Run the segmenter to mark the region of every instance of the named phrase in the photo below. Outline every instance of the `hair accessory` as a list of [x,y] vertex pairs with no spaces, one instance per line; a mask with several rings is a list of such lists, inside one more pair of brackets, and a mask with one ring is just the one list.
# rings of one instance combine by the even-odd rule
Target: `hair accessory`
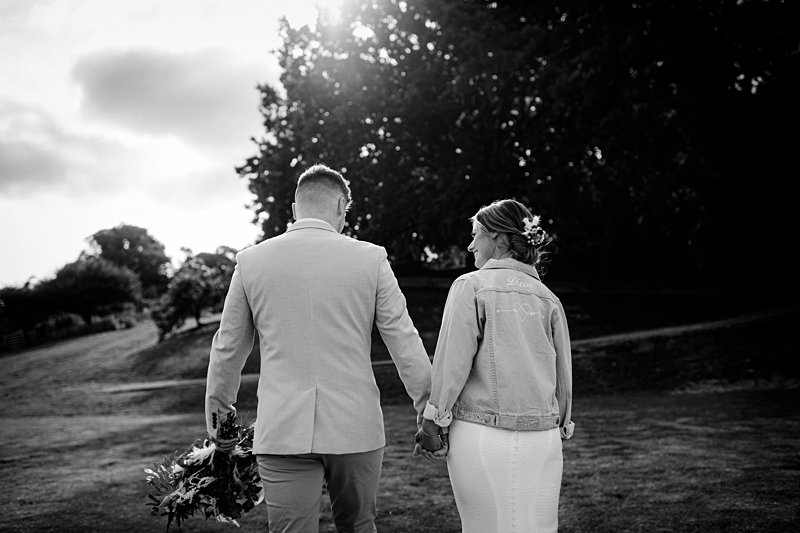
[[537,214],[531,218],[527,217],[523,219],[524,229],[521,233],[526,239],[531,246],[538,246],[544,243],[547,237],[547,234],[544,229],[539,226],[540,218]]

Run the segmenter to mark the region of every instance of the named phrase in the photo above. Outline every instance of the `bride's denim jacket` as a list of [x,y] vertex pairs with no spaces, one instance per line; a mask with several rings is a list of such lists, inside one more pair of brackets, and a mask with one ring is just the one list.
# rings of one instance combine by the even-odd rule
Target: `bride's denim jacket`
[[433,361],[432,390],[424,415],[442,427],[448,426],[453,418],[494,427],[518,431],[560,429],[563,438],[571,438],[574,426],[571,420],[572,386],[571,353],[567,321],[560,300],[541,282],[535,267],[512,259],[491,259],[480,270],[460,276],[452,285],[446,303],[441,327]]

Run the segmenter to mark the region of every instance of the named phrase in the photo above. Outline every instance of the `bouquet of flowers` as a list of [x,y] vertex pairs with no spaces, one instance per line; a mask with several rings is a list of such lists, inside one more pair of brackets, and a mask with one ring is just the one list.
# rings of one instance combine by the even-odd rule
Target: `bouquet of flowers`
[[216,443],[207,438],[197,440],[181,455],[176,452],[164,458],[162,462],[154,464],[154,469],[146,469],[149,504],[153,516],[167,516],[167,532],[174,520],[180,530],[182,521],[198,512],[202,512],[206,519],[213,517],[217,521],[239,525],[236,519],[252,509],[264,498],[256,458],[252,451],[254,429],[252,425],[246,427],[240,424],[235,414],[229,413],[219,422],[218,439],[236,439],[236,444],[232,451],[224,452],[216,449]]

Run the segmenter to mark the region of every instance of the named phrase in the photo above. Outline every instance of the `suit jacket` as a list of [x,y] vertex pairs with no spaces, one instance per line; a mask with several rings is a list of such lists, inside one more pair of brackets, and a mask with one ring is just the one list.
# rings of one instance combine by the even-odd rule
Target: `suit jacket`
[[383,418],[370,358],[372,326],[375,322],[420,417],[430,392],[431,363],[407,311],[406,303],[382,247],[343,236],[321,219],[300,219],[286,233],[239,252],[218,330],[213,338],[208,369],[205,407],[208,435],[217,436],[211,421],[212,412],[221,415],[234,411],[242,370],[258,332],[261,356],[257,415],[253,451],[261,454],[352,453],[374,450],[385,445]]

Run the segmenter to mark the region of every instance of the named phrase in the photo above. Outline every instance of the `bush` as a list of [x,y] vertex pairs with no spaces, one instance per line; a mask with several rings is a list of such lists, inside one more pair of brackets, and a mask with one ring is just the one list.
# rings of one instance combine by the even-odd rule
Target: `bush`
[[130,270],[119,267],[100,258],[89,257],[80,259],[61,268],[54,279],[42,283],[37,289],[43,293],[57,310],[79,314],[88,324],[93,316],[105,316],[128,309],[130,305],[139,304],[141,297],[141,289],[139,280]]
[[61,312],[51,316],[45,322],[48,327],[57,330],[61,330],[75,328],[83,326],[85,323],[83,319],[78,315],[73,313],[65,313]]
[[106,316],[97,320],[93,320],[86,328],[86,333],[94,333],[106,331],[111,331],[119,329],[117,320],[112,316]]
[[178,328],[184,323],[185,319],[176,309],[173,304],[171,296],[167,293],[161,297],[153,307],[151,313],[152,318],[159,330],[159,341],[163,340],[173,331]]

